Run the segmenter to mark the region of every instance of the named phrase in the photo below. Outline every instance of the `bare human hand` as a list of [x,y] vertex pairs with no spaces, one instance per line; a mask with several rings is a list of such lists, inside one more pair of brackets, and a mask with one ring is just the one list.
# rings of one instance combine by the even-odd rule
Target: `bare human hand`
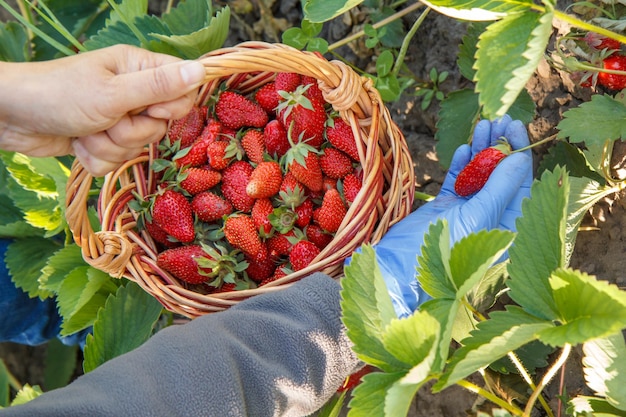
[[196,61],[183,61],[178,58],[127,45],[118,45],[45,62],[0,63],[0,83],[3,96],[0,100],[0,149],[20,152],[34,157],[55,156],[74,154],[92,175],[105,175],[125,161],[138,155],[146,144],[158,140],[165,134],[168,120],[183,117],[192,107],[198,88],[205,79],[204,65]]

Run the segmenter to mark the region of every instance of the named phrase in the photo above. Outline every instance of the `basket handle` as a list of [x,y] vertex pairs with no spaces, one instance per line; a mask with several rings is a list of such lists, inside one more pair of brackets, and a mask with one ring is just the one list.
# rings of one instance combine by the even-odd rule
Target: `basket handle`
[[75,241],[81,248],[83,258],[88,264],[113,276],[118,278],[124,275],[128,261],[133,253],[133,246],[123,233],[119,231],[104,231],[94,232],[86,209],[93,176],[76,159],[73,164],[70,176],[66,186],[66,219],[71,230]]

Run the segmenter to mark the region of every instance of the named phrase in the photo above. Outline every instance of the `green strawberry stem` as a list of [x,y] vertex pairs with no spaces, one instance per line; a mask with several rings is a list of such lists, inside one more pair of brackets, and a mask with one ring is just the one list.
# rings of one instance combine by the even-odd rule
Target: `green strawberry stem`
[[[526,150],[530,149],[548,142],[552,141],[556,138],[556,134],[553,135],[536,142],[522,148],[514,150],[511,151],[511,154],[525,151]],[[506,138],[505,137],[501,137],[501,139],[506,140]]]
[[414,195],[416,199],[427,202],[432,200],[436,197],[435,196],[425,193],[417,191],[416,190]]

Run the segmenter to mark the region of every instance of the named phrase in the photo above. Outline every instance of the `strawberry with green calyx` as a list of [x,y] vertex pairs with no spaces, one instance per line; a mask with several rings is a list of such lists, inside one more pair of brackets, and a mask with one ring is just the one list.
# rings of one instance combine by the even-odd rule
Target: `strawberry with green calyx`
[[192,284],[199,284],[208,280],[208,275],[212,273],[212,269],[199,265],[200,259],[204,259],[208,260],[209,254],[199,245],[186,245],[175,248],[163,250],[157,257],[157,266],[168,272],[175,277],[185,282]]
[[306,92],[312,85],[304,86],[300,85],[291,93],[283,91],[277,92],[282,96],[282,100],[277,109],[278,118],[291,132],[292,138],[298,138],[298,141],[305,141],[311,146],[317,149],[325,142],[324,133],[327,117],[325,106],[325,102],[312,97],[307,97]]
[[359,155],[355,137],[351,126],[340,117],[336,117],[331,119],[326,128],[325,132],[328,142],[336,148],[346,153],[353,161],[360,162]]
[[[215,243],[212,245],[201,243],[202,248],[209,256],[197,259],[198,265],[201,269],[202,274],[207,274],[205,281],[207,281],[210,286],[218,288],[222,287],[226,283],[237,283],[238,279],[249,266],[249,264],[245,259],[244,254],[239,250],[234,250],[226,245]],[[211,272],[206,273],[207,270]]]
[[320,165],[318,153],[319,151],[305,142],[301,142],[294,144],[291,138],[291,127],[289,128],[288,135],[291,147],[281,159],[281,164],[285,167],[285,171],[290,173],[295,177],[297,181],[301,183],[312,191],[320,191],[323,186],[323,173]]
[[191,203],[192,209],[197,218],[205,222],[211,222],[216,221],[233,212],[233,206],[229,201],[210,191],[204,191],[194,196]]
[[153,198],[151,209],[151,218],[154,223],[175,239],[183,243],[187,243],[192,242],[195,238],[195,232],[193,214],[191,204],[182,193],[169,189],[162,189]]
[[289,274],[293,273],[293,272],[289,267],[287,263],[283,263],[276,267],[274,272],[273,275],[265,279],[259,283],[259,286],[262,286],[286,276]]
[[261,238],[266,238],[272,235],[273,227],[269,218],[269,216],[273,213],[274,209],[273,205],[270,199],[266,198],[257,199],[254,204],[251,211],[251,216],[258,231]]
[[269,254],[272,259],[279,259],[283,257],[288,256],[294,243],[301,239],[303,236],[302,232],[295,228],[294,228],[285,233],[277,233],[272,236],[266,241]]
[[237,211],[249,213],[254,205],[255,199],[247,194],[246,189],[252,173],[254,169],[250,163],[246,161],[236,161],[222,171],[222,181],[221,188],[223,196],[230,202]]
[[293,270],[298,271],[303,269],[310,265],[313,260],[320,253],[320,249],[312,242],[305,240],[301,240],[294,244],[289,254],[289,260]]
[[215,105],[215,113],[218,119],[225,126],[237,130],[243,127],[250,127],[263,128],[268,122],[269,118],[265,110],[257,103],[240,94],[233,91],[225,91],[220,94]]
[[[600,71],[597,76],[597,82],[601,85],[612,90],[621,90],[626,88],[626,77],[625,73],[611,73],[604,71]],[[614,54],[604,59],[602,63],[603,67],[605,70],[626,72],[626,55]]]
[[455,182],[455,192],[462,197],[467,197],[481,190],[498,164],[507,156],[511,154],[512,150],[511,146],[505,138],[501,138],[496,145],[484,149],[475,155],[472,159],[461,171],[458,175]]
[[210,143],[206,148],[206,155],[209,165],[214,169],[220,171],[224,170],[232,161],[238,160],[242,160],[245,152],[241,145],[240,141],[237,138],[233,137],[227,140],[220,140]]
[[308,98],[318,100],[322,102],[326,102],[325,101],[323,94],[318,85],[318,80],[313,77],[309,76],[302,76],[301,86],[309,86],[305,94]]
[[262,198],[268,198],[272,197],[278,193],[283,179],[282,170],[280,164],[275,161],[272,160],[268,161],[262,161],[256,166],[251,174],[246,190],[247,194],[252,197],[257,199]]
[[336,189],[330,189],[324,193],[323,200],[317,215],[317,222],[326,232],[334,233],[338,230],[347,212],[345,204],[338,190]]
[[297,214],[293,211],[285,207],[276,207],[268,217],[269,220],[274,229],[279,233],[284,234],[291,230],[294,226],[296,222],[297,218]]
[[245,214],[234,214],[226,218],[223,229],[226,240],[235,248],[239,249],[247,255],[253,258],[263,255],[267,249],[261,240],[254,222],[250,216]]

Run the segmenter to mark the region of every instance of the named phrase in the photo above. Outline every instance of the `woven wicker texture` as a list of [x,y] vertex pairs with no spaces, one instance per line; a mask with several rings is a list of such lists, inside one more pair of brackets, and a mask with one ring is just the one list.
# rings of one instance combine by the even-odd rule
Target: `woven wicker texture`
[[329,61],[316,54],[297,50],[281,44],[246,42],[234,47],[212,51],[199,59],[206,67],[206,81],[198,96],[198,104],[202,104],[219,88],[227,87],[246,94],[273,80],[276,72],[293,72],[316,78],[324,97],[351,127],[356,138],[364,175],[362,188],[349,210],[333,240],[308,267],[255,289],[207,294],[197,293],[156,265],[157,245],[145,231],[136,229],[136,215],[128,206],[135,193],[143,197],[155,192],[157,184],[150,167],[150,162],[158,156],[157,144],[149,145],[143,154],[106,175],[95,206],[101,226],[100,231],[93,231],[87,211],[95,205],[90,199],[93,178],[78,162],[74,163],[67,186],[66,217],[76,242],[81,247],[84,259],[91,265],[116,277],[124,277],[136,282],[171,311],[191,318],[208,313],[223,310],[251,296],[280,289],[317,270],[338,278],[343,273],[343,262],[361,243],[376,243],[391,226],[410,212],[414,196],[414,168],[403,134],[393,122],[370,78],[360,76],[340,61]]

